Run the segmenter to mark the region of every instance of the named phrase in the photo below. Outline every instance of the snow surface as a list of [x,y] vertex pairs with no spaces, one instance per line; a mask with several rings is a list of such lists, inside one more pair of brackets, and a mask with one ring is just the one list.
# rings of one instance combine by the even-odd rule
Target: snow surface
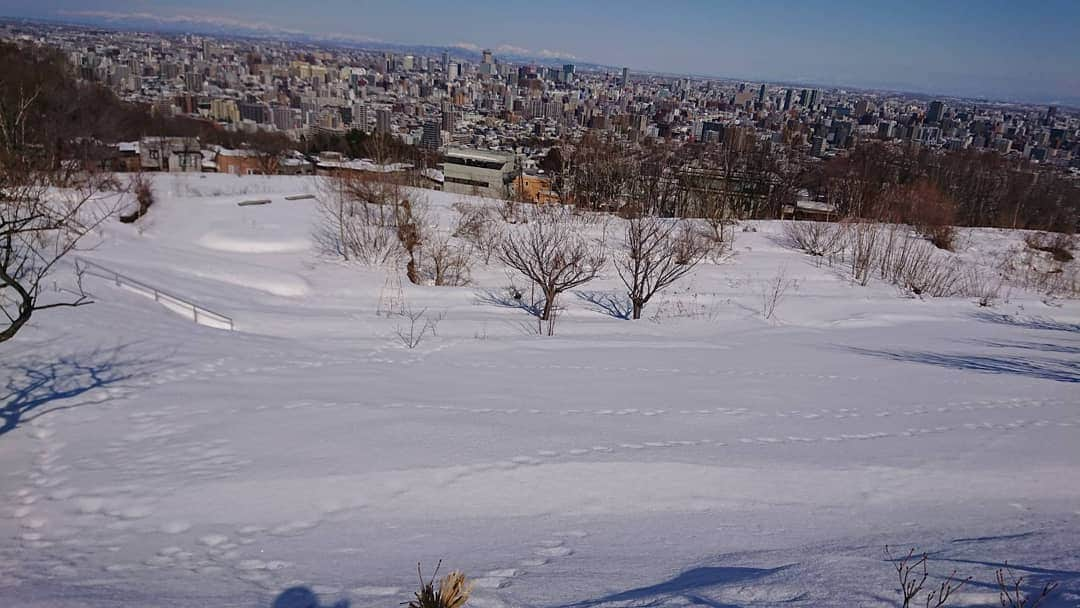
[[[842,273],[783,245],[777,222],[748,222],[728,260],[704,264],[632,322],[607,313],[597,302],[619,290],[613,271],[566,298],[555,338],[527,334],[534,320],[517,307],[498,305],[506,270],[479,265],[469,288],[402,286],[409,307],[446,317],[415,350],[405,349],[394,333],[403,319],[378,313],[380,300],[396,295],[395,272],[322,258],[310,238],[315,200],[285,201],[284,196],[318,192],[313,178],[165,175],[155,180],[159,200],[141,228],[111,223],[85,258],[234,318],[235,333],[202,326],[138,293],[87,276],[95,305],[43,312],[16,340],[0,345],[0,375],[10,430],[0,436],[0,604],[15,606],[267,606],[288,586],[306,585],[328,605],[345,598],[355,606],[393,606],[410,598],[417,564],[463,570],[478,583],[472,606],[894,606],[896,583],[882,546],[930,551],[932,573],[975,576],[956,605],[997,605],[992,572],[1006,560],[1034,586],[1051,579],[1063,584],[1048,606],[1080,606],[1080,306],[1075,302],[1047,304],[1017,289],[995,308],[980,308],[969,298],[926,300],[903,297],[890,285],[854,286]],[[1022,239],[1016,232],[981,230],[967,234],[965,259],[988,266]],[[761,320],[761,289],[781,266],[797,283],[771,322]],[[419,190],[444,228],[461,196]],[[274,200],[270,205],[237,207],[254,194]]]

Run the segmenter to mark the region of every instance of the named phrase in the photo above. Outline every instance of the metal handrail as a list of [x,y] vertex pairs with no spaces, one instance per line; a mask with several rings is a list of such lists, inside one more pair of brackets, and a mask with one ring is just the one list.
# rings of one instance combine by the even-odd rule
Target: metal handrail
[[[74,255],[76,271],[111,280],[119,287],[127,285],[149,292],[157,302],[167,299],[181,306],[191,308],[194,323],[199,323],[200,316],[223,323],[227,323],[230,331],[235,331],[234,321],[231,317],[211,310],[175,295],[138,280],[119,273],[102,265]],[[86,272],[88,268],[98,270],[101,274]]]

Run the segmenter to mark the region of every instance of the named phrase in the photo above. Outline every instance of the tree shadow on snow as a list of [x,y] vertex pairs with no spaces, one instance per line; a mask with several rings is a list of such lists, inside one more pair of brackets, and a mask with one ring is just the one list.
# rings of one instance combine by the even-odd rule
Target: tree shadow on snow
[[493,305],[504,308],[508,308],[524,310],[532,316],[539,317],[542,315],[542,301],[530,301],[528,295],[518,292],[513,294],[508,290],[498,290],[485,289],[476,292],[477,303]]
[[918,363],[953,369],[998,374],[1006,374],[1067,383],[1080,383],[1080,363],[1040,357],[996,356],[965,354],[953,354],[913,351],[892,351],[850,347],[845,350],[859,354],[893,361]]
[[632,304],[629,299],[625,294],[613,293],[598,291],[575,291],[574,294],[581,300],[592,305],[595,310],[617,319],[628,320],[632,317]]
[[1080,333],[1080,324],[1061,322],[1041,317],[1026,317],[981,311],[972,315],[978,320],[991,323],[1026,329],[1032,329],[1073,333]]
[[0,398],[0,438],[20,425],[52,412],[108,402],[118,397],[114,391],[96,389],[123,388],[124,382],[148,373],[156,363],[151,357],[130,352],[130,346],[121,346],[113,348],[85,351],[57,357],[24,356],[12,364],[0,365],[0,375],[6,376]]
[[740,567],[699,567],[686,570],[670,580],[648,586],[636,588],[596,598],[565,605],[558,608],[586,608],[614,602],[630,602],[637,606],[645,607],[665,604],[677,598],[694,605],[705,606],[709,608],[740,608],[736,605],[722,603],[704,596],[703,592],[710,588],[732,584],[743,584],[770,576],[788,567],[784,566],[771,569]]
[[1047,342],[1022,341],[1000,340],[971,340],[970,343],[973,344],[997,348],[1002,348],[1039,351],[1043,352],[1073,355],[1080,355],[1080,346],[1072,346]]
[[317,595],[312,591],[305,587],[300,586],[287,589],[278,595],[272,604],[270,608],[349,608],[350,604],[347,600],[341,600],[331,605],[325,606],[319,602]]

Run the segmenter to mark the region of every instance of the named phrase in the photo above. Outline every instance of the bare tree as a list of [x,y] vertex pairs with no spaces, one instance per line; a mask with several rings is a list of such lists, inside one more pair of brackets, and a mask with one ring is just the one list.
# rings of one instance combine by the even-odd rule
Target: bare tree
[[351,172],[340,172],[321,181],[318,211],[318,219],[314,232],[315,239],[326,253],[338,255],[347,261],[354,260],[373,265],[390,263],[398,260],[403,253],[398,237],[398,204],[402,189],[396,184],[372,180]]
[[77,279],[75,294],[55,300],[43,297],[46,285],[63,258],[76,249],[80,242],[115,211],[115,205],[99,199],[98,195],[108,183],[107,178],[82,168],[76,171],[27,139],[36,127],[29,119],[38,95],[19,95],[15,104],[7,104],[0,98],[0,310],[3,314],[0,324],[0,343],[12,339],[36,312],[59,307],[73,307],[91,303]]
[[[919,596],[922,592],[929,575],[927,566],[928,557],[925,553],[916,559],[915,550],[911,549],[906,556],[894,559],[887,545],[885,551],[886,559],[894,562],[894,569],[897,573],[902,601],[902,608],[912,608],[918,600]],[[956,578],[957,573],[955,569],[936,589],[929,589],[924,596],[924,601],[926,608],[940,608],[944,606],[951,596],[972,579],[969,577],[961,580]]]
[[655,294],[673,284],[691,271],[710,250],[705,240],[695,233],[689,222],[665,220],[651,216],[642,216],[628,220],[621,253],[615,260],[616,270],[626,289],[632,305],[632,319],[640,319],[643,308]]
[[572,215],[563,208],[543,207],[537,209],[527,225],[510,228],[498,252],[499,260],[523,275],[541,291],[544,297],[544,304],[540,317],[541,321],[549,321],[554,313],[556,300],[561,293],[589,282],[596,277],[607,261],[601,245],[590,242],[579,234]]

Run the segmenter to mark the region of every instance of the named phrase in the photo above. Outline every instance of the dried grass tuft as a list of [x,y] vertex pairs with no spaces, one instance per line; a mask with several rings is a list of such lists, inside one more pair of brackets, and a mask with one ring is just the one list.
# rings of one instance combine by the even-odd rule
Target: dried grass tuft
[[453,571],[440,580],[437,592],[434,584],[441,562],[440,561],[432,575],[431,579],[425,582],[418,563],[417,570],[421,585],[420,590],[415,593],[415,599],[409,602],[408,608],[463,608],[468,601],[472,590],[472,585],[461,571]]

